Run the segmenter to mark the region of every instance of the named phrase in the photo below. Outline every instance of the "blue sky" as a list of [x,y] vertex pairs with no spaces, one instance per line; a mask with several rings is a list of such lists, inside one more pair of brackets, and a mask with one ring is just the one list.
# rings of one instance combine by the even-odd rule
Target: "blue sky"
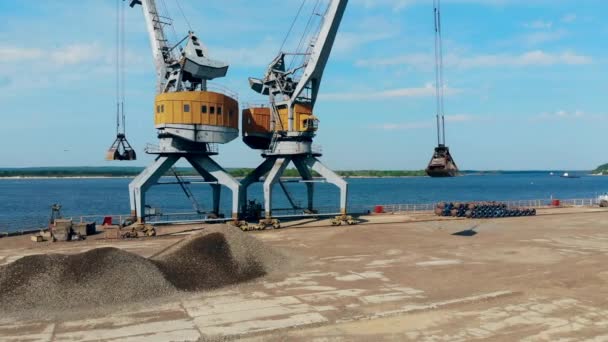
[[[608,60],[604,42],[608,36],[608,22],[601,18],[608,8],[604,0],[443,0],[443,18],[446,90],[447,141],[459,166],[464,169],[589,169],[608,161],[604,131],[608,128],[606,102],[608,86]],[[115,0],[0,1],[0,101],[3,110],[0,167],[104,165],[146,165],[153,159],[141,152],[146,143],[156,142],[152,112],[156,78],[140,8],[127,10],[127,135],[141,157],[134,164],[119,164],[102,160],[114,134],[114,40]],[[315,142],[323,146],[324,161],[334,169],[421,169],[426,166],[435,143],[434,120],[433,25],[432,0],[350,0],[325,76],[315,111],[322,123]],[[211,56],[231,63],[228,76],[216,82],[238,92],[241,103],[263,101],[248,89],[247,76],[261,77],[269,61],[276,55],[301,1],[185,0],[179,1],[191,25],[208,47]],[[220,163],[228,167],[254,167],[261,160],[257,151],[250,150],[238,139],[221,147]],[[166,0],[179,36],[188,30],[174,0]]]

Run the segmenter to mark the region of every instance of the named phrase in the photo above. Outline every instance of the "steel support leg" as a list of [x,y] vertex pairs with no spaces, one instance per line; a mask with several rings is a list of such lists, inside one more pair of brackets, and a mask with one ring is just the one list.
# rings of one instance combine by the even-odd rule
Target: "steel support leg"
[[160,155],[156,160],[136,177],[133,180],[129,185],[130,202],[132,215],[136,216],[138,222],[143,223],[145,219],[145,192],[153,185],[179,160],[180,156],[170,155]]
[[[313,177],[312,173],[307,164],[305,158],[294,158],[293,161],[298,171],[302,178],[306,181],[312,181]],[[305,183],[307,190],[307,209],[312,212],[314,209],[314,183],[310,182]]]
[[[194,156],[188,157],[188,160],[199,173],[204,177],[207,175],[218,181],[219,185],[223,185],[229,188],[232,192],[232,203],[231,214],[233,219],[238,219],[239,215],[239,202],[241,185],[236,179],[229,174],[218,164],[208,156],[204,155]],[[215,192],[214,194],[214,201],[215,199]],[[218,201],[218,207],[219,205],[219,199]]]
[[214,177],[206,170],[200,167],[196,162],[192,162],[188,156],[188,159],[189,162],[197,172],[201,175],[205,182],[209,182],[212,190],[212,212],[217,215],[219,215],[220,207],[221,184],[217,184],[218,180]]
[[211,184],[213,200],[213,204],[212,208],[213,212],[215,215],[219,215],[220,211],[221,188],[221,184]]
[[308,157],[306,160],[307,165],[326,179],[326,181],[337,186],[340,190],[340,210],[341,214],[346,215],[347,211],[347,205],[348,185],[346,181],[341,177],[321,163],[317,158],[313,157]]
[[259,182],[261,178],[269,172],[272,168],[276,160],[276,157],[268,157],[258,167],[241,180],[241,191],[240,208],[244,209],[247,204],[248,197],[247,192],[249,186],[254,183]]
[[278,181],[286,168],[290,162],[290,158],[277,158],[265,181],[263,185],[264,191],[265,218],[272,218],[272,188],[274,184]]

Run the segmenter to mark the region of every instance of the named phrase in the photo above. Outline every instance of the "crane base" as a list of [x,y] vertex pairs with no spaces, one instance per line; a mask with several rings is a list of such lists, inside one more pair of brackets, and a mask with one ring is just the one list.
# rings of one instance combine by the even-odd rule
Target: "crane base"
[[[253,183],[262,181],[262,177],[266,176],[263,181],[264,197],[264,216],[267,220],[273,217],[272,210],[272,189],[275,184],[279,183],[285,192],[295,211],[299,209],[304,211],[315,212],[313,200],[314,188],[314,184],[313,171],[317,172],[328,183],[333,184],[339,188],[340,192],[340,212],[346,215],[347,205],[347,197],[348,185],[345,180],[327,167],[318,159],[318,155],[311,152],[310,145],[306,149],[309,153],[303,153],[297,150],[293,151],[291,155],[284,152],[295,146],[288,143],[287,147],[279,145],[286,143],[280,140],[277,150],[283,151],[281,155],[263,154],[265,161],[261,164],[241,181],[241,203],[244,204],[247,200],[247,188]],[[290,163],[294,164],[304,183],[307,189],[307,204],[304,208],[300,208],[293,201],[287,190],[281,182],[280,178]]]
[[213,213],[219,213],[220,209],[220,205],[221,185],[226,186],[232,193],[232,217],[238,220],[238,212],[240,193],[240,184],[208,155],[192,154],[185,153],[181,155],[175,154],[160,154],[155,161],[137,176],[129,185],[131,210],[136,218],[138,223],[144,223],[146,215],[146,193],[151,186],[155,185],[162,176],[173,167],[176,162],[182,158],[186,159],[211,187],[212,191]]

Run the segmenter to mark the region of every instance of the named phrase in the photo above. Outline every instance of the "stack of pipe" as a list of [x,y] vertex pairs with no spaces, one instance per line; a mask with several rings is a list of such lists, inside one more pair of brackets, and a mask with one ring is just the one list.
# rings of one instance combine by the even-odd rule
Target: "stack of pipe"
[[436,205],[435,214],[439,216],[454,217],[463,217],[476,219],[483,218],[496,218],[509,217],[532,216],[536,216],[536,209],[530,208],[509,208],[506,204],[497,202],[477,202],[461,203],[441,202]]

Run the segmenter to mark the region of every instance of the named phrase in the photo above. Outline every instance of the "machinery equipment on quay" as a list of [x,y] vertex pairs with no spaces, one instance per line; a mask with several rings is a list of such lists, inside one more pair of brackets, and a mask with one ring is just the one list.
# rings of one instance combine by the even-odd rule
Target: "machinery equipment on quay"
[[458,175],[458,168],[450,153],[449,148],[445,142],[445,128],[444,105],[444,91],[443,64],[442,36],[441,27],[441,9],[440,0],[434,0],[435,39],[435,54],[436,96],[436,108],[437,140],[438,144],[435,148],[431,159],[425,171],[429,177],[452,177]]
[[[312,113],[318,97],[321,80],[333,46],[348,0],[330,0],[325,9],[321,5],[322,1],[317,1],[298,47],[298,51],[290,52],[281,51],[271,63],[262,79],[249,78],[250,87],[257,93],[268,96],[269,106],[256,106],[244,109],[242,127],[244,142],[251,148],[263,151],[262,156],[265,160],[241,182],[243,203],[247,202],[247,188],[252,184],[260,181],[266,175],[263,185],[264,193],[264,213],[265,219],[261,221],[261,225],[277,225],[273,219],[272,192],[273,187],[279,180],[289,164],[293,162],[307,189],[307,203],[306,212],[315,213],[313,200],[314,188],[313,170],[321,175],[326,182],[336,185],[340,191],[340,215],[333,220],[334,225],[343,222],[351,224],[355,222],[347,214],[347,195],[348,185],[344,180],[320,161],[321,152],[313,147],[313,139],[318,131],[319,119]],[[317,32],[311,31],[311,22],[314,17],[320,17],[320,24]]]
[[238,103],[236,95],[224,90],[209,90],[208,81],[225,76],[229,67],[226,63],[211,59],[206,48],[192,30],[176,44],[169,44],[165,29],[172,25],[172,20],[165,15],[159,14],[155,0],[130,0],[130,7],[141,6],[149,36],[158,81],[154,109],[155,126],[158,132],[159,146],[146,148],[146,153],[156,155],[156,160],[129,184],[131,214],[141,223],[145,221],[146,191],[158,181],[181,158],[186,159],[211,187],[213,194],[213,213],[218,214],[222,184],[232,190],[232,218],[238,218],[240,183],[211,158],[218,154],[217,145],[227,143],[238,137]]

